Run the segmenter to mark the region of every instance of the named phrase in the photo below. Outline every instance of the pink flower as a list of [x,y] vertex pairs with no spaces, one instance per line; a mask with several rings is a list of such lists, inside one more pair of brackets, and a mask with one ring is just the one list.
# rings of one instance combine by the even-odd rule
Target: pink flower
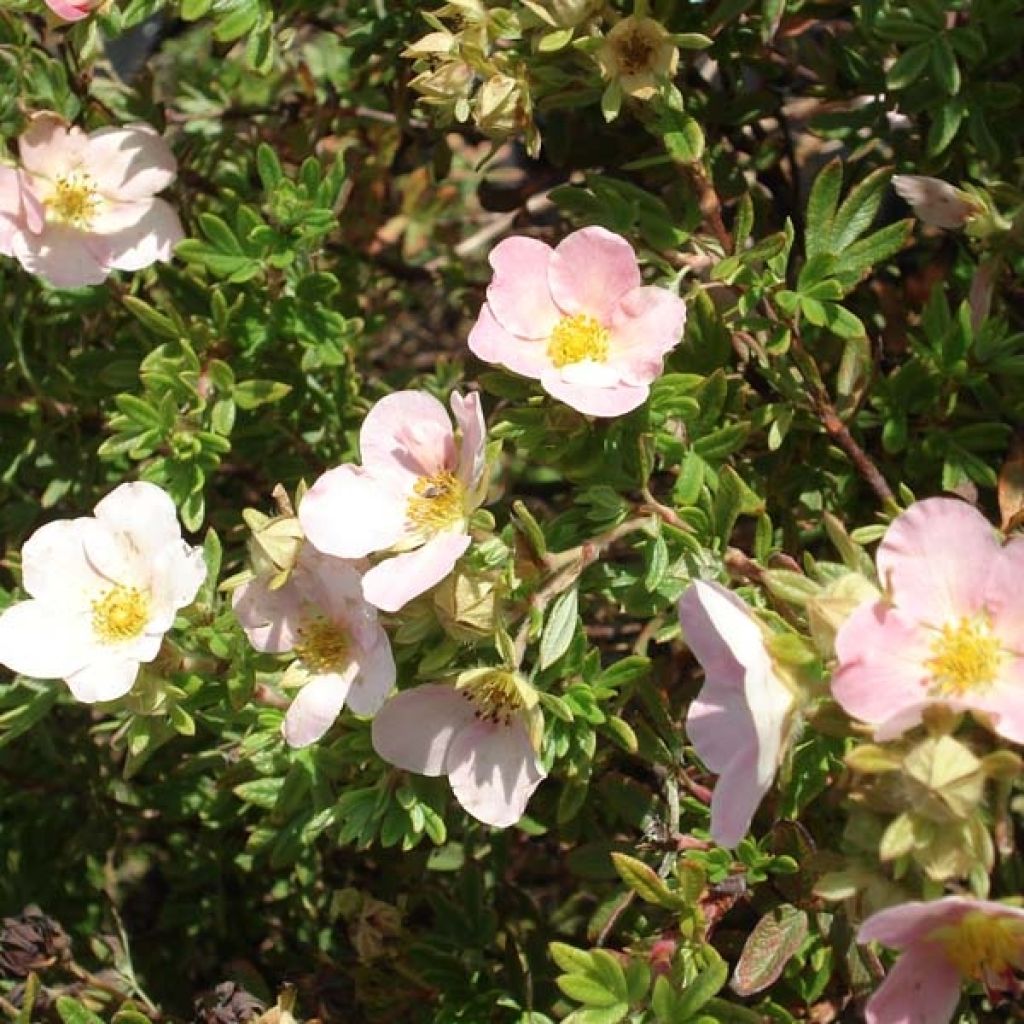
[[729,591],[715,583],[695,582],[679,601],[679,614],[686,641],[705,671],[705,685],[690,708],[686,723],[687,734],[707,768],[719,775],[711,805],[711,834],[719,846],[733,847],[744,837],[759,803],[772,784],[781,759],[794,697],[786,685],[780,680],[767,651],[761,629],[745,604]]
[[377,612],[362,598],[360,573],[355,565],[320,553],[307,544],[301,551],[295,568],[283,585],[272,590],[269,577],[258,577],[236,589],[232,605],[253,647],[261,652],[278,653],[292,652],[297,659],[286,672],[282,685],[302,687],[289,709],[282,727],[285,740],[293,747],[304,747],[322,738],[346,704],[358,715],[370,717],[378,711],[394,686],[396,669],[387,635],[377,621]]
[[0,252],[15,256],[26,270],[61,288],[101,283],[113,269],[133,271],[171,258],[173,248],[184,235],[177,215],[171,206],[154,195],[175,180],[176,162],[164,140],[145,124],[103,129],[86,135],[78,127],[69,127],[55,114],[37,114],[19,141],[20,167],[16,174],[5,168],[0,175]]
[[536,749],[544,728],[535,691],[518,674],[493,668],[480,668],[461,673],[455,685],[425,684],[393,696],[372,721],[372,746],[383,759],[403,769],[428,776],[446,775],[459,804],[479,821],[499,827],[511,826],[523,816],[528,800],[546,774],[537,762]]
[[468,524],[471,513],[480,505],[486,492],[485,427],[478,396],[452,393],[451,404],[462,438],[457,440],[444,405],[425,392],[401,391],[381,399],[367,415],[360,432],[362,467],[347,463],[322,475],[302,500],[298,517],[309,541],[321,551],[342,558],[359,559],[374,551],[392,554],[363,576],[363,592],[369,603],[392,613],[445,578],[469,545]]
[[946,1024],[953,1018],[963,981],[980,981],[991,991],[1015,990],[1013,971],[1024,969],[1024,910],[995,902],[952,896],[930,902],[909,902],[880,911],[867,919],[858,932],[858,942],[878,941],[905,952],[866,1005],[865,1018],[868,1024]]
[[70,22],[75,22],[86,18],[93,10],[99,6],[102,0],[45,0],[46,4],[57,17]]
[[877,566],[885,597],[861,604],[839,630],[835,643],[839,664],[832,681],[833,696],[849,714],[875,726],[876,739],[891,739],[920,723],[924,708],[942,703],[957,711],[972,711],[1006,739],[1024,744],[1024,619],[1020,612],[1020,588],[1024,573],[1024,537],[1003,543],[981,513],[961,500],[934,497],[914,504],[891,524],[877,551]]
[[635,254],[627,240],[600,227],[589,227],[568,235],[554,250],[539,240],[515,235],[494,247],[488,260],[495,272],[478,319],[469,336],[469,348],[483,361],[503,364],[509,370],[540,381],[545,391],[581,412],[596,416],[616,416],[633,410],[647,400],[650,383],[661,373],[664,355],[678,343],[686,320],[684,301],[667,289],[643,285]]

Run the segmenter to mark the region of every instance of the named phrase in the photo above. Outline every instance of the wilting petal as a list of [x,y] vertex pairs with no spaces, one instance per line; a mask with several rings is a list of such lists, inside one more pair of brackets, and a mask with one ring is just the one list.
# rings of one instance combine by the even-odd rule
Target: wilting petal
[[548,276],[549,264],[554,252],[549,246],[538,240],[522,236],[513,236],[502,241],[490,252],[488,260],[495,273],[487,290],[487,306],[498,324],[512,334],[525,339],[547,338],[562,316],[551,295]]
[[475,709],[470,699],[449,685],[425,684],[395,695],[377,713],[372,722],[372,740],[375,751],[381,758],[402,769],[428,776],[438,776],[445,773],[448,750],[455,735],[475,721]]
[[66,677],[67,683],[74,697],[81,702],[90,703],[103,702],[118,699],[130,691],[138,675],[139,663],[116,655],[100,656],[91,659],[87,665]]
[[346,464],[324,473],[303,498],[298,514],[301,525],[309,541],[322,552],[342,558],[360,558],[374,551],[383,550],[394,544],[402,534],[406,516],[405,501],[358,467]]
[[56,114],[47,112],[36,114],[31,118],[27,129],[17,140],[21,164],[27,171],[52,179],[82,164],[87,145],[87,136],[76,127],[69,127],[65,121]]
[[566,382],[559,370],[553,369],[545,372],[541,379],[542,386],[549,394],[584,414],[601,417],[611,417],[625,414],[637,408],[645,402],[649,394],[649,386],[621,384],[606,388],[597,388]]
[[46,224],[40,233],[22,232],[16,233],[12,241],[14,254],[24,268],[31,273],[43,278],[56,288],[75,288],[102,283],[109,275],[109,251],[101,238],[60,224]]
[[464,533],[447,533],[434,536],[420,548],[385,560],[366,573],[363,578],[363,592],[366,600],[385,612],[396,612],[411,600],[433,587],[452,571],[458,559],[470,545],[470,537]]
[[[165,200],[155,198],[119,205],[121,214],[125,214],[125,207],[130,206],[134,222],[110,233],[102,230],[99,224],[93,226],[96,233],[103,233],[105,243],[110,252],[109,264],[112,268],[127,271],[135,271],[149,266],[156,262],[167,262],[171,260],[174,248],[185,236],[178,214]],[[111,215],[110,225],[114,222]]]
[[532,379],[539,379],[543,372],[553,366],[547,351],[547,339],[526,339],[508,332],[497,320],[487,305],[484,305],[469,335],[468,344],[471,351],[484,362],[502,365],[511,371]]
[[537,764],[535,751],[524,726],[518,721],[509,726],[497,725],[483,721],[471,724],[456,735],[448,751],[447,770],[452,789],[461,806],[480,821],[498,827],[505,827],[516,823],[522,816],[533,792],[545,776]]
[[47,679],[64,678],[82,667],[91,655],[93,644],[88,612],[71,614],[45,601],[28,600],[9,606],[0,616],[0,662],[14,672],[34,678]]
[[348,702],[350,708],[354,713],[363,717],[371,717],[377,714],[393,690],[396,677],[396,668],[389,640],[383,629],[378,626],[378,635],[376,643],[360,652],[356,659],[359,673],[349,693]]
[[864,1011],[866,1024],[950,1024],[960,995],[961,978],[939,949],[918,947],[902,955],[867,1004]]
[[134,124],[126,126],[104,128],[89,134],[84,156],[84,166],[103,195],[116,200],[138,200],[147,199],[169,186],[175,180],[177,169],[176,161],[167,143],[153,128],[145,124]]
[[551,293],[559,308],[567,314],[586,314],[608,324],[620,299],[629,291],[640,286],[641,277],[635,254],[630,244],[620,236],[600,227],[588,227],[569,234],[556,248],[549,264],[548,277]]
[[354,664],[343,674],[333,673],[313,676],[301,689],[288,709],[282,728],[283,735],[289,746],[296,748],[304,747],[319,740],[330,728],[342,710],[358,669]]
[[405,487],[410,488],[417,478],[456,467],[456,452],[452,423],[443,405],[426,391],[399,391],[378,401],[364,419],[360,432],[360,448],[364,468],[375,476],[386,474],[404,482]]
[[988,581],[1001,556],[1001,545],[993,528],[977,509],[958,499],[937,497],[916,502],[891,524],[878,548],[877,561],[879,576],[883,588],[891,588],[895,601],[903,614],[919,622],[940,625],[983,611]]

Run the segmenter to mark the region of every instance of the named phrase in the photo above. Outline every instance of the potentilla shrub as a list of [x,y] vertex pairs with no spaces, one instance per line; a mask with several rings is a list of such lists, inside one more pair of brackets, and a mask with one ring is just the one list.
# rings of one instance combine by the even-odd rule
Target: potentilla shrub
[[1024,151],[1024,0],[707,0],[532,0],[313,4],[296,0],[1,0],[0,5],[0,666],[0,1014],[13,1021],[501,1024],[698,1024],[775,1021],[963,1024],[1020,1019],[1024,980],[1021,753],[1024,736]]

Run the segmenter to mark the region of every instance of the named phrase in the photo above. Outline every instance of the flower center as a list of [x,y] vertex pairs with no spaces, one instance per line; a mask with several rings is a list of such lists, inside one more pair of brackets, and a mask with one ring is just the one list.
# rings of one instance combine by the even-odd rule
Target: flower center
[[1003,659],[1003,654],[998,640],[983,620],[962,618],[957,624],[944,626],[931,645],[932,656],[924,664],[933,676],[932,694],[958,696],[970,691],[985,688],[993,682]]
[[342,627],[322,617],[318,617],[303,624],[298,630],[298,639],[293,648],[295,654],[313,674],[337,673],[343,671],[349,663],[350,641],[348,634]]
[[980,911],[970,911],[955,924],[936,928],[929,937],[942,945],[949,959],[965,978],[981,981],[995,980],[1024,965],[1024,921],[1004,916],[991,915]]
[[92,177],[84,172],[76,170],[57,177],[52,191],[44,203],[54,221],[83,230],[89,229],[97,212],[100,200]]
[[127,641],[135,638],[141,634],[149,618],[149,594],[137,588],[118,585],[111,589],[103,596],[92,602],[92,628],[102,642],[110,644]]
[[614,45],[615,54],[621,73],[625,75],[635,75],[650,68],[656,49],[656,44],[649,33],[639,26],[634,26],[631,30],[624,34]]
[[497,670],[478,676],[462,684],[461,691],[464,697],[472,702],[475,708],[475,718],[498,724],[509,725],[515,716],[526,708],[526,703],[513,673]]
[[563,317],[554,328],[549,338],[548,353],[555,366],[560,368],[566,365],[586,360],[603,362],[607,360],[609,331],[594,318],[585,314]]
[[419,477],[414,485],[413,492],[407,503],[407,518],[414,526],[428,532],[437,532],[455,524],[464,518],[465,489],[462,483],[454,473],[448,470],[442,470],[433,474]]

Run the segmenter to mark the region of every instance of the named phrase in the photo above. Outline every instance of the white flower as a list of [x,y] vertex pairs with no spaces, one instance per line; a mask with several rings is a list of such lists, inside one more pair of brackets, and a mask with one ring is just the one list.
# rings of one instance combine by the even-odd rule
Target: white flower
[[88,703],[118,699],[133,687],[140,664],[154,660],[178,610],[192,602],[207,573],[201,550],[184,543],[173,502],[161,488],[143,481],[120,485],[96,506],[94,516],[51,522],[33,533],[22,549],[23,585],[30,599],[11,605],[0,617],[0,662],[16,672],[33,678],[64,678],[77,699]]

